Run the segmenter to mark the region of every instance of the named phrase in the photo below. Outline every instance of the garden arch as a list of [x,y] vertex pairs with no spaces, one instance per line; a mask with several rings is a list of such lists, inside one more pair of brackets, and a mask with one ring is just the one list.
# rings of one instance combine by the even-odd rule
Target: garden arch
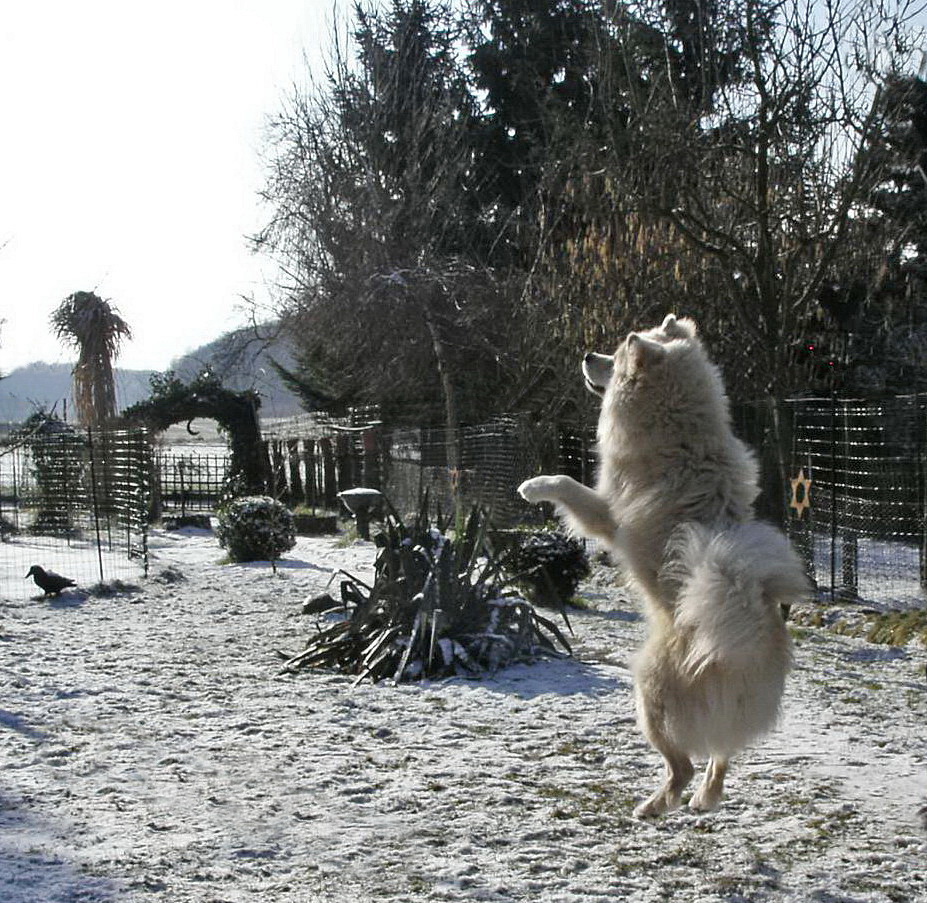
[[258,416],[260,396],[252,390],[236,392],[222,386],[219,379],[208,373],[202,373],[187,385],[169,372],[151,377],[152,397],[126,409],[122,416],[128,422],[143,425],[156,432],[160,432],[177,423],[190,422],[197,418],[214,419],[228,435],[231,455],[229,481],[234,494],[260,494],[265,488],[264,469],[260,450],[261,438]]

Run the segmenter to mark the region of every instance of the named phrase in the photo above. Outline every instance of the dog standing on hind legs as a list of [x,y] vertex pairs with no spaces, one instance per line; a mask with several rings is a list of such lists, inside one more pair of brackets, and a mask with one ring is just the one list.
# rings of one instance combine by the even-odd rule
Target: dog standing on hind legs
[[535,477],[518,488],[528,502],[551,502],[574,532],[604,541],[620,558],[645,600],[649,635],[632,662],[638,720],[644,735],[665,760],[666,780],[635,812],[640,817],[655,816],[677,808],[694,772],[692,757],[709,758],[703,781],[689,801],[690,808],[703,812],[719,805],[729,759],[774,725],[791,659],[791,641],[779,609],[807,594],[810,588],[800,560],[779,531],[754,519],[753,504],[758,491],[757,468],[752,454],[732,433],[728,403],[719,371],[709,359],[692,321],[668,315],[659,327],[630,334],[613,356],[587,354],[581,367],[587,386],[603,398],[598,427],[599,479],[593,490],[564,475]]

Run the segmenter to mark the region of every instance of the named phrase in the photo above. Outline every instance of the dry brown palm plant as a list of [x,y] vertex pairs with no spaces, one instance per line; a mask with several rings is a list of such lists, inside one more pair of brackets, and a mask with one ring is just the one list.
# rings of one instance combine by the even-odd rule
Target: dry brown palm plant
[[73,393],[78,416],[84,426],[97,428],[102,426],[116,414],[116,399],[113,363],[123,339],[131,338],[131,329],[110,303],[92,292],[78,291],[65,298],[51,316],[51,324],[58,339],[78,350],[78,359],[73,371]]
[[300,653],[287,658],[282,670],[290,672],[309,667],[328,668],[357,676],[355,682],[389,680],[396,681],[489,674],[512,663],[544,656],[563,656],[572,654],[566,638],[553,622],[537,613],[531,604],[507,589],[498,554],[494,554],[487,541],[487,515],[475,507],[460,530],[452,533],[446,520],[429,521],[427,497],[411,524],[407,524],[392,510],[376,538],[375,576],[372,586],[343,571],[339,601],[326,593],[307,602],[303,613],[318,616],[317,630]]

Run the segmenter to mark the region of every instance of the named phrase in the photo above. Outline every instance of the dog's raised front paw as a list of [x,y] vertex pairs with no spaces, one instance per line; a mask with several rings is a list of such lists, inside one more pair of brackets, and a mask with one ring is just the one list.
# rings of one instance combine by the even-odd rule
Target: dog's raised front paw
[[518,488],[518,493],[528,502],[533,504],[555,500],[556,496],[556,477],[546,476],[540,476],[524,481]]

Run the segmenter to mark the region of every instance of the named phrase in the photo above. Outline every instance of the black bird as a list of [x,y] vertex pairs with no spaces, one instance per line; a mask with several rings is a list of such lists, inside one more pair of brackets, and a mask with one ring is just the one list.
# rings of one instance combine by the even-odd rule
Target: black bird
[[32,576],[36,585],[44,591],[46,597],[50,595],[59,595],[63,589],[77,585],[74,581],[69,578],[60,575],[52,571],[48,571],[37,565],[33,565],[29,570],[25,579]]

